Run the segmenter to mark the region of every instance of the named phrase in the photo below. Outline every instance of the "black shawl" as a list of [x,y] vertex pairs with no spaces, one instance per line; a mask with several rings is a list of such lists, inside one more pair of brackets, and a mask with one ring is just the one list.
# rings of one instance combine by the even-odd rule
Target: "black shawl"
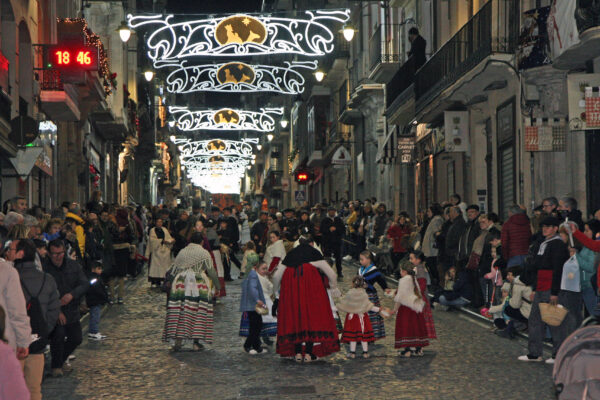
[[283,260],[282,263],[287,267],[292,267],[294,268],[306,263],[322,260],[324,259],[321,253],[316,249],[310,245],[305,243],[298,246],[290,251]]

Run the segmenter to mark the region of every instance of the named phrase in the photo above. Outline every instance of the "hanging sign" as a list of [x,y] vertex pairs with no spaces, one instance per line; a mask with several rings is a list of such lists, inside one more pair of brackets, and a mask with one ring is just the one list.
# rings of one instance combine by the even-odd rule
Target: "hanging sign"
[[148,55],[154,62],[156,66],[161,63],[167,63],[189,57],[204,56],[213,57],[239,55],[247,56],[281,54],[294,54],[308,56],[320,56],[333,52],[335,35],[326,24],[343,23],[349,19],[350,9],[344,10],[330,10],[304,11],[305,18],[287,18],[272,16],[254,16],[238,14],[219,18],[209,18],[176,22],[173,15],[127,16],[129,26],[134,29],[143,27],[156,29],[147,36]]
[[333,155],[331,161],[331,165],[350,166],[352,163],[352,161],[350,153],[344,146],[340,146]]
[[398,137],[398,148],[400,155],[401,159],[401,163],[413,163],[413,157],[415,146],[415,137]]
[[177,128],[182,131],[209,130],[225,131],[234,130],[249,130],[263,132],[271,132],[275,130],[276,123],[274,117],[283,115],[283,108],[261,108],[260,111],[251,111],[225,108],[218,110],[190,110],[186,107],[174,106],[170,106],[169,112],[175,120]]
[[167,66],[176,68],[166,77],[167,90],[172,93],[190,93],[202,91],[223,92],[272,92],[284,94],[296,94],[303,93],[305,80],[300,71],[305,70],[317,70],[317,61],[290,62],[286,61],[281,65],[252,65],[241,62],[233,62],[218,64],[208,64],[194,65],[183,61],[177,64]]

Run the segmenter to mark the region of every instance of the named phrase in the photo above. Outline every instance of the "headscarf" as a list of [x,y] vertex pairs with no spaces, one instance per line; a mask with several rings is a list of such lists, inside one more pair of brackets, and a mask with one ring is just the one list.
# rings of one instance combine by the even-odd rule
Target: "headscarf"
[[173,267],[171,271],[172,275],[174,276],[180,273],[188,270],[192,270],[196,273],[212,268],[212,259],[210,253],[199,244],[191,243],[179,252],[173,263]]

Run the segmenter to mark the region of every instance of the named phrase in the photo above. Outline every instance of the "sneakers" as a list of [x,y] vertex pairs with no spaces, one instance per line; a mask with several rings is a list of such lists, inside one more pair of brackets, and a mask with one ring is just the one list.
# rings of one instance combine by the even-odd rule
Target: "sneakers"
[[555,359],[556,358],[552,357],[547,359],[546,358],[545,363],[549,365],[553,365],[555,363]]
[[63,364],[62,371],[65,372],[71,372],[73,369],[72,365],[67,361]]
[[72,354],[70,356],[69,354],[67,361],[71,361],[76,359],[76,356]]
[[523,355],[518,357],[518,360],[528,362],[542,362],[543,360],[544,359],[540,356],[541,357],[535,357],[529,354],[525,355]]
[[105,339],[106,337],[107,336],[100,333],[88,333],[88,339],[93,340],[100,341]]
[[347,255],[342,258],[343,260],[348,262],[352,260],[352,256],[351,255]]
[[260,352],[254,349],[249,350],[248,352],[250,355],[254,355],[265,354],[268,352],[267,349],[262,348]]

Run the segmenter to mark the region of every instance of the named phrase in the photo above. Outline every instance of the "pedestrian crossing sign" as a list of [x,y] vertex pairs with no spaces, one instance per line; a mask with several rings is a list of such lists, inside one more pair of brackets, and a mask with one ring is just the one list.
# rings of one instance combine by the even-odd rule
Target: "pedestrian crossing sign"
[[303,190],[299,190],[295,191],[295,200],[300,203],[305,201],[306,199],[305,191]]

